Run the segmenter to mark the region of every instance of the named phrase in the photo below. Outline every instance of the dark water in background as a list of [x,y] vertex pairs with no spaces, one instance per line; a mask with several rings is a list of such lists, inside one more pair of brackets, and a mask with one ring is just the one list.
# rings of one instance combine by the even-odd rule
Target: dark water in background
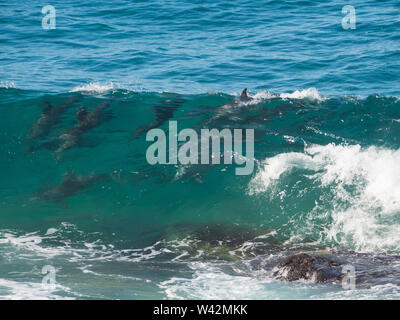
[[[253,270],[246,262],[263,255],[272,260],[298,249],[337,249],[391,257],[400,253],[400,164],[399,68],[399,4],[395,1],[354,1],[357,14],[357,30],[343,30],[341,8],[348,3],[337,1],[274,1],[256,2],[114,1],[108,5],[92,1],[51,2],[57,11],[57,29],[46,31],[41,28],[41,7],[50,3],[40,1],[0,4],[0,83],[0,295],[4,298],[183,298],[399,298],[398,285],[390,282],[354,292],[346,292],[337,287],[304,283],[286,284],[271,279],[270,270]],[[178,128],[253,128],[255,132],[255,170],[250,176],[235,176],[235,165],[196,166],[168,165],[149,166],[145,157],[148,145],[143,134],[132,140],[132,132],[156,119],[156,109],[178,121]],[[59,152],[61,134],[76,125],[75,113],[82,104],[91,110],[106,102],[111,103],[101,115],[102,124],[83,134],[78,147]],[[63,175],[69,172],[85,178],[104,173],[109,178],[95,181],[71,196],[54,202],[43,196],[43,192],[61,183]],[[56,108],[66,106],[51,128],[42,136],[29,139],[30,128],[40,118],[47,103]],[[249,88],[253,101],[240,104],[212,121],[220,106],[231,102],[244,86]],[[41,270],[44,265],[55,266],[58,286],[54,291],[41,288]],[[160,128],[169,129],[166,121]]]

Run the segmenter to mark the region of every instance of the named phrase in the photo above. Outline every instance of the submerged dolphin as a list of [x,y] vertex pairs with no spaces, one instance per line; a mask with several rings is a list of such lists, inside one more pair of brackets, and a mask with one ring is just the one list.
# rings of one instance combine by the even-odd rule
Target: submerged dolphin
[[289,112],[291,111],[295,111],[305,106],[300,102],[294,102],[292,103],[288,103],[280,104],[272,108],[262,108],[257,115],[255,115],[249,116],[244,118],[241,122],[246,123],[264,123],[266,119],[271,119],[278,116],[278,117],[283,116]]
[[47,189],[38,193],[34,199],[48,200],[55,201],[62,204],[66,198],[76,195],[78,192],[88,188],[94,184],[103,181],[107,181],[111,179],[111,175],[107,174],[95,174],[87,176],[79,175],[79,176],[73,171],[64,174],[62,180],[61,184]]
[[88,112],[85,107],[81,106],[76,113],[76,117],[79,123],[74,127],[66,131],[66,132],[59,136],[60,139],[64,141],[61,145],[56,151],[58,153],[71,148],[76,147],[79,143],[82,134],[98,126],[102,123],[109,120],[111,118],[110,115],[104,114],[104,110],[109,107],[112,101],[108,100],[109,101],[104,102],[97,107],[93,111]]
[[167,100],[157,104],[153,108],[156,119],[151,122],[136,129],[132,134],[132,139],[135,139],[150,130],[161,126],[167,121],[173,117],[174,113],[177,109],[180,106],[186,101],[182,99],[174,99],[172,100]]
[[51,140],[43,142],[37,145],[26,145],[25,148],[25,153],[34,152],[41,150],[48,150],[55,151],[59,146],[59,140],[57,139],[53,139],[55,140]]
[[78,99],[74,97],[56,107],[52,107],[49,102],[45,102],[46,106],[45,106],[39,119],[31,126],[30,131],[27,136],[27,139],[33,139],[37,138],[42,137],[47,134],[48,134],[52,127],[57,124],[60,120],[62,114],[75,103]]
[[247,102],[253,100],[253,98],[249,97],[247,93],[247,88],[245,88],[238,99],[236,98],[230,103],[225,104],[219,107],[215,110],[215,114],[209,119],[207,121],[203,122],[206,126],[209,122],[220,119],[233,113],[237,111],[236,108],[237,107],[241,106],[244,102]]

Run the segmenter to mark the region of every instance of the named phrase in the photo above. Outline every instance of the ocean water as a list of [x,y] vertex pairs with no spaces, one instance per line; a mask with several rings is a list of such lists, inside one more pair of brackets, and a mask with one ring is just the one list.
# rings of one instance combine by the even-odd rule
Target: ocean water
[[[400,5],[398,1],[179,1],[111,1],[107,3],[47,0],[0,3],[0,265],[0,299],[400,299],[400,230],[400,33]],[[179,129],[254,129],[254,171],[247,175],[235,175],[236,165],[222,164],[207,165],[149,164],[146,153],[151,143],[145,140],[147,130],[158,127],[168,133],[169,121],[176,121]],[[355,267],[357,277],[362,280],[355,290],[346,290],[337,284],[319,284],[305,281],[283,282],[274,278],[273,269],[284,257],[297,252],[323,252],[342,259]],[[98,119],[97,124],[77,131],[77,112],[82,106]],[[56,11],[56,29],[44,30],[42,8],[51,4]],[[351,4],[356,10],[356,29],[344,29],[342,7]],[[240,101],[238,97],[245,86],[252,100]]]

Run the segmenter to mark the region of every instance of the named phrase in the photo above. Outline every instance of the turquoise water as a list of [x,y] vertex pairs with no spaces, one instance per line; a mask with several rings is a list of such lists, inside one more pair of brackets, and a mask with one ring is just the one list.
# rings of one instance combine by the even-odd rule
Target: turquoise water
[[[400,250],[400,171],[399,30],[399,4],[395,1],[353,1],[357,16],[356,29],[343,30],[342,24],[344,1],[267,1],[263,2],[229,1],[115,1],[104,4],[92,1],[51,1],[56,10],[56,30],[43,30],[41,8],[48,2],[26,1],[22,3],[0,4],[0,115],[0,298],[100,298],[115,299],[188,298],[229,299],[400,298],[397,275],[351,292],[339,286],[301,282],[287,283],[275,280],[270,272],[279,259],[293,252],[327,250],[340,252],[359,267],[380,270],[379,259],[389,259],[385,266],[397,267]],[[249,175],[235,175],[236,165],[150,165],[146,159],[147,142],[144,133],[153,126],[167,131],[170,120],[176,120],[179,128],[254,129],[254,171]],[[77,142],[64,150],[62,135],[77,129],[76,112],[82,105],[89,111],[99,110],[98,123],[79,133]],[[42,287],[42,268],[47,265],[55,268],[56,288]],[[238,96],[244,87],[249,88],[250,101],[239,101]],[[64,188],[67,175],[82,183]],[[261,258],[264,268],[253,267]]]

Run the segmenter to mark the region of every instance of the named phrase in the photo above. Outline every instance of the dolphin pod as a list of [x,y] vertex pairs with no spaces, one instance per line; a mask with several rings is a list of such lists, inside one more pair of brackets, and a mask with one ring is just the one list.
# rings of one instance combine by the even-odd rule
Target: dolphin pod
[[[112,118],[112,112],[107,110],[114,99],[109,99],[101,103],[96,107],[90,110],[83,106],[79,107],[75,114],[77,122],[72,128],[66,130],[55,138],[51,139],[45,139],[51,130],[61,119],[62,114],[78,100],[77,98],[72,98],[56,107],[52,107],[49,102],[44,109],[41,116],[31,127],[26,140],[39,139],[43,139],[41,145],[30,147],[29,151],[34,151],[42,149],[49,149],[55,151],[57,155],[69,149],[77,147],[81,145],[82,136],[87,132],[99,126]],[[80,191],[85,190],[97,182],[109,180],[112,174],[93,174],[88,176],[82,175],[77,175],[74,171],[65,173],[63,177],[62,182],[58,185],[37,193],[37,199],[56,201],[62,204],[65,199],[76,194]],[[131,138],[135,139],[146,133],[147,131],[161,126],[174,116],[175,111],[186,101],[178,96],[177,97],[159,102],[152,107],[155,116],[154,120],[138,128],[132,133]],[[233,112],[239,112],[246,103],[254,99],[248,96],[246,87],[240,95],[231,102],[223,105],[214,109],[214,115],[201,124],[207,124],[214,120],[227,117]],[[297,106],[289,105],[282,105],[271,113],[281,112],[286,109],[294,108]]]

